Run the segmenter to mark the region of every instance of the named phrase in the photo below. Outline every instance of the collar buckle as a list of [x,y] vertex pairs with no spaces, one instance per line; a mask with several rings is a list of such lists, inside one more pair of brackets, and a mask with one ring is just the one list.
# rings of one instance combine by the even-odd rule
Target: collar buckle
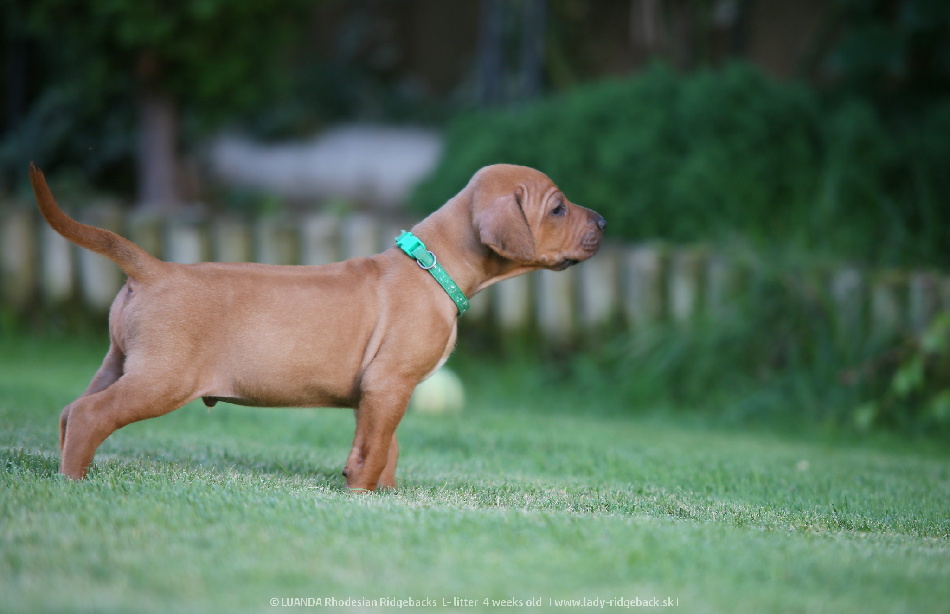
[[420,268],[429,272],[443,288],[455,304],[460,316],[470,308],[469,302],[464,294],[451,277],[438,263],[437,258],[433,252],[427,250],[423,242],[410,232],[404,230],[395,240],[397,246],[405,253],[416,261]]

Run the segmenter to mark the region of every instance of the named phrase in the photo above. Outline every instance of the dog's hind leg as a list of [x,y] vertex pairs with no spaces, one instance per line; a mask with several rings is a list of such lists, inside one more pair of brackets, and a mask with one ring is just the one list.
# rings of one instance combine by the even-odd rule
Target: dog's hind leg
[[[87,396],[101,391],[109,387],[121,377],[123,372],[125,356],[115,343],[112,343],[102,363],[82,396]],[[66,428],[73,402],[65,407],[60,416],[60,426],[59,445],[61,452],[64,445]]]
[[109,387],[121,377],[123,373],[125,357],[124,353],[119,349],[115,343],[112,343],[100,367],[97,371],[87,388],[84,392],[83,396],[96,393]]
[[86,474],[99,445],[116,430],[133,422],[166,414],[180,407],[195,398],[194,391],[179,384],[157,387],[155,382],[175,382],[175,377],[157,377],[153,374],[143,375],[126,373],[105,389],[81,397],[70,404],[64,412],[67,417],[62,423],[62,451],[60,472],[74,479],[82,479]]

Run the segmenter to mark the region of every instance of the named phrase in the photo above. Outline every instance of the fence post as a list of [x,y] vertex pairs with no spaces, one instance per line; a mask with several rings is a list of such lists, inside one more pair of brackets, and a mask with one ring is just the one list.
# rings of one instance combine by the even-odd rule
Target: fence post
[[556,342],[564,342],[569,340],[573,334],[574,312],[574,271],[570,269],[561,272],[542,270],[532,274],[536,282],[535,305],[535,312],[539,328],[545,337]]
[[928,273],[916,273],[911,275],[909,282],[909,325],[912,333],[919,334],[928,326],[935,316],[938,310],[939,301],[938,290],[938,280],[935,275]]
[[870,323],[871,333],[882,338],[887,338],[892,336],[900,330],[904,321],[904,308],[901,298],[901,288],[907,288],[899,273],[893,272],[884,272],[875,277],[871,287],[870,308]]
[[218,262],[249,262],[253,260],[253,249],[251,233],[247,222],[233,218],[221,218],[212,222],[210,228],[210,238],[211,246],[210,255],[212,260]]
[[705,270],[706,284],[704,296],[707,316],[714,322],[733,315],[737,312],[735,305],[738,299],[740,274],[735,263],[720,254],[712,254],[709,259]]
[[74,246],[49,226],[44,223],[40,229],[40,265],[42,269],[41,280],[42,292],[44,300],[52,304],[65,302],[72,296],[74,289]]
[[466,314],[469,319],[478,320],[483,320],[489,317],[491,313],[492,297],[495,290],[494,286],[483,290],[473,297],[468,297],[470,301],[470,310]]
[[35,256],[36,250],[34,228],[34,218],[31,209],[12,209],[4,217],[0,230],[0,281],[3,285],[0,289],[0,298],[19,310],[27,305],[33,297],[33,291],[35,287],[35,274],[37,267]]
[[580,264],[576,273],[579,289],[579,302],[580,324],[582,329],[599,327],[608,323],[616,310],[618,294],[618,255],[615,249],[608,248],[603,250],[593,259]]
[[322,265],[340,261],[340,219],[336,216],[325,214],[313,214],[305,217],[302,221],[300,227],[300,264],[309,265]]
[[168,220],[165,232],[165,239],[166,243],[165,256],[167,261],[183,264],[190,264],[207,261],[209,257],[208,243],[206,233],[204,233],[200,223],[196,218],[182,220],[179,216]]
[[[123,277],[118,267],[110,260],[89,250],[81,249],[79,253],[79,268],[83,302],[91,308],[99,312],[107,311],[123,282]],[[121,227],[121,213],[118,207],[109,203],[103,203],[89,210],[83,216],[85,223],[117,232]]]
[[501,282],[493,286],[491,296],[493,311],[496,316],[496,323],[502,330],[511,330],[525,327],[528,323],[530,306],[530,288],[528,276],[518,276]]
[[686,249],[681,249],[674,252],[671,258],[669,276],[669,298],[670,314],[673,320],[680,324],[687,324],[695,318],[699,311],[699,300],[701,293],[703,262],[704,258],[702,252]]
[[401,223],[393,221],[389,221],[382,224],[377,252],[381,252],[395,246],[395,238],[401,234],[402,230],[408,229],[413,225],[406,222]]
[[166,238],[164,232],[166,219],[150,212],[139,212],[133,211],[126,217],[126,226],[128,234],[128,238],[152,255],[160,259],[167,259],[166,248]]
[[851,266],[837,271],[833,273],[830,282],[830,292],[835,311],[835,321],[837,329],[842,333],[848,335],[860,334],[863,302],[862,294],[863,282],[861,272]]
[[942,278],[941,287],[941,307],[943,312],[950,313],[950,276],[946,276]]
[[660,249],[654,246],[644,245],[625,250],[622,257],[621,300],[623,308],[623,314],[629,326],[640,326],[657,322],[661,318],[663,306],[662,292],[662,259]]
[[254,228],[255,262],[277,265],[296,264],[299,260],[297,245],[298,233],[281,220],[269,217],[267,218],[258,218],[255,222]]
[[365,215],[357,214],[343,220],[341,231],[341,259],[346,259],[373,255],[376,251],[379,241],[380,228],[375,219]]

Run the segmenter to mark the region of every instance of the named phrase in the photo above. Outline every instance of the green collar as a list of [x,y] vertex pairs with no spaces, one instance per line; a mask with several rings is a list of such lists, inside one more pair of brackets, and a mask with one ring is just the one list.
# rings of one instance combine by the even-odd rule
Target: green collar
[[404,230],[395,240],[397,246],[410,257],[414,259],[421,268],[428,271],[443,288],[456,305],[460,316],[469,309],[469,302],[464,294],[446,271],[438,264],[436,256],[432,252],[427,250],[424,244],[410,232]]

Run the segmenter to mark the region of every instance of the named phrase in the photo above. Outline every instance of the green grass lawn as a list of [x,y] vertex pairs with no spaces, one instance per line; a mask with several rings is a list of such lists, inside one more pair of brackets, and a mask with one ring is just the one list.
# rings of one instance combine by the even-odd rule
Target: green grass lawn
[[[91,479],[77,484],[57,476],[57,420],[60,409],[85,387],[105,349],[99,341],[0,339],[0,612],[259,612],[326,609],[328,602],[348,611],[395,610],[400,599],[433,600],[431,611],[493,609],[492,600],[511,600],[524,609],[576,611],[600,610],[591,601],[608,600],[603,610],[671,601],[674,610],[700,612],[950,612],[950,454],[935,444],[911,444],[894,440],[854,441],[727,428],[581,407],[551,411],[545,395],[528,394],[484,367],[468,373],[469,404],[460,416],[408,415],[401,426],[400,491],[360,496],[345,494],[340,473],[352,438],[352,414],[342,410],[251,409],[220,405],[210,411],[200,404],[120,430],[101,447]],[[562,600],[581,600],[581,606],[558,607]]]

